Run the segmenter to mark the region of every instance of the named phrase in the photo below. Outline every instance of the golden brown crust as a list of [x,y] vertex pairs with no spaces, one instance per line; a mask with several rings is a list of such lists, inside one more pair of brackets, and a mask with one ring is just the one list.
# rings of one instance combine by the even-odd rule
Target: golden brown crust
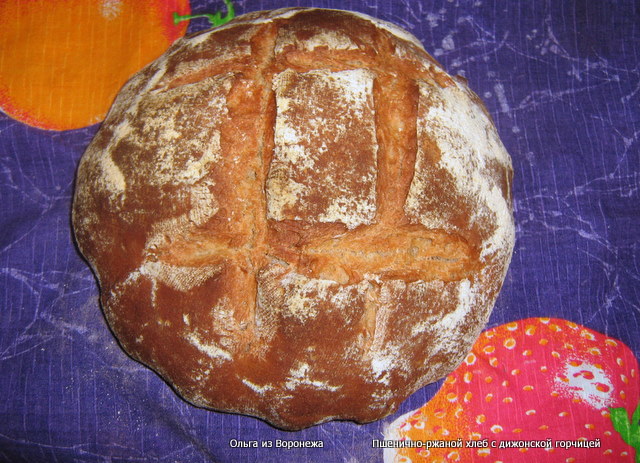
[[72,217],[78,245],[97,275],[106,318],[126,351],[161,374],[182,396],[198,406],[258,416],[283,429],[298,429],[334,418],[370,422],[392,412],[402,400],[418,388],[447,374],[461,361],[489,316],[510,260],[514,235],[510,193],[511,163],[482,104],[463,82],[447,75],[412,36],[397,27],[359,14],[334,10],[290,9],[248,14],[220,28],[180,40],[165,55],[130,79],[80,163]]

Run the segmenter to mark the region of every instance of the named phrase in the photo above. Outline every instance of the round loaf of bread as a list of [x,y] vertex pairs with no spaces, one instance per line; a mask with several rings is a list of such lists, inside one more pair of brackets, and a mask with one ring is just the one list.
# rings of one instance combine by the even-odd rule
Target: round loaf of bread
[[78,245],[98,278],[105,317],[125,351],[163,377],[183,398],[200,407],[257,416],[282,429],[293,430],[334,419],[368,422],[388,415],[413,391],[448,374],[464,359],[487,320],[504,279],[515,242],[511,198],[512,163],[485,108],[461,78],[449,76],[409,33],[391,24],[360,14],[345,11],[297,8],[247,14],[221,27],[178,40],[163,56],[130,78],[80,162],[73,208],[73,223]]

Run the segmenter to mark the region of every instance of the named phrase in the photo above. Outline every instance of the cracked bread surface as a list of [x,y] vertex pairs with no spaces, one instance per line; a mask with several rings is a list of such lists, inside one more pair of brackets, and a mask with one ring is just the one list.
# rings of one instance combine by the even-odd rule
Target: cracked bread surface
[[72,214],[77,244],[97,276],[105,318],[126,352],[158,373],[185,399],[198,406],[259,417],[280,428],[294,430],[334,419],[368,422],[385,417],[415,390],[448,374],[463,360],[488,318],[506,274],[515,241],[511,199],[512,163],[484,106],[462,79],[449,76],[411,35],[396,26],[358,13],[335,10],[295,8],[246,14],[221,27],[179,40],[162,56],[128,81],[80,162]]

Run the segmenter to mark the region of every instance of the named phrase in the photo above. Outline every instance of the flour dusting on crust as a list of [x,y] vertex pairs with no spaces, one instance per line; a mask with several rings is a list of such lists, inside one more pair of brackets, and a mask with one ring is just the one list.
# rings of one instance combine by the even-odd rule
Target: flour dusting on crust
[[511,171],[511,160],[500,140],[494,126],[463,83],[442,88],[432,82],[419,81],[420,97],[420,106],[418,130],[418,154],[416,162],[416,174],[411,185],[405,206],[406,212],[418,218],[426,227],[443,229],[454,232],[462,232],[461,224],[452,219],[457,211],[444,201],[425,211],[423,198],[427,192],[432,197],[434,180],[452,188],[451,198],[464,202],[469,207],[465,226],[477,230],[483,237],[481,257],[485,258],[492,254],[510,255],[515,234],[511,209],[510,198],[505,198],[504,193],[495,177],[498,171]]
[[377,149],[372,94],[374,75],[369,70],[359,69],[334,72],[316,69],[302,74],[289,69],[273,77],[273,83],[277,106],[274,141],[276,145],[267,181],[267,205],[268,217],[275,220],[287,219],[325,222],[342,222],[349,228],[371,223],[375,214],[375,192]]

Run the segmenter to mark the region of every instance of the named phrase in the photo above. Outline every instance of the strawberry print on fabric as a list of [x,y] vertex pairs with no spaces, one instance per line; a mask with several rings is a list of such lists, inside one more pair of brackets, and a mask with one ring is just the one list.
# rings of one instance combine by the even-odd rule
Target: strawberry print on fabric
[[[502,325],[483,332],[464,362],[448,377],[434,398],[421,408],[402,416],[392,423],[386,433],[385,463],[452,462],[516,463],[531,460],[537,463],[634,462],[638,413],[634,411],[640,397],[640,383],[637,360],[629,348],[620,341],[566,320],[547,318],[530,318]],[[393,442],[410,440],[423,442],[421,446],[395,448]],[[452,445],[455,440],[461,447]]]

